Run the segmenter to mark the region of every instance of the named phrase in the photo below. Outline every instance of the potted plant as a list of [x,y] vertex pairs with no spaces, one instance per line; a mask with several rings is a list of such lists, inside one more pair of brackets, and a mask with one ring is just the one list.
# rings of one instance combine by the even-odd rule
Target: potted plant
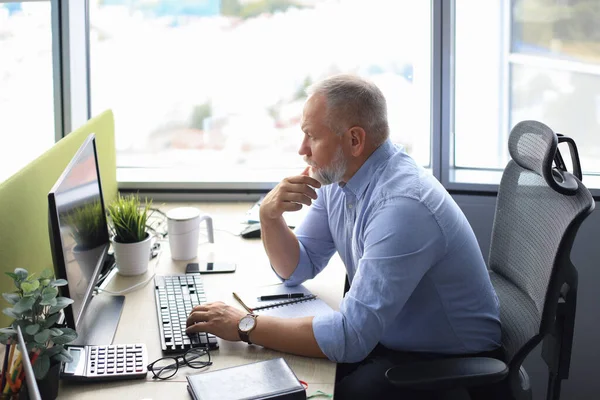
[[151,236],[147,229],[147,224],[151,205],[151,201],[145,200],[142,205],[142,202],[137,194],[133,194],[122,196],[119,193],[117,197],[113,202],[108,205],[108,212],[110,219],[110,225],[113,235],[111,239],[119,274],[129,276],[142,274],[146,272],[149,264],[151,243]]
[[[73,249],[73,255],[80,265],[92,265],[97,260],[104,249],[104,245],[107,232],[107,228],[101,202],[97,199],[96,201],[84,204],[72,210],[69,210],[64,217],[67,222],[69,229],[69,234],[75,242]],[[83,268],[82,271],[89,274],[93,273],[93,268]],[[85,276],[89,282],[92,276]]]
[[5,273],[12,278],[16,288],[15,292],[3,293],[3,297],[12,306],[4,309],[3,313],[14,319],[9,327],[0,329],[0,343],[4,344],[17,342],[16,326],[20,326],[27,348],[42,397],[46,399],[56,399],[58,392],[58,385],[61,363],[73,360],[64,345],[76,339],[78,335],[73,329],[58,325],[62,310],[73,302],[73,300],[59,295],[58,287],[66,285],[67,281],[63,279],[55,279],[51,270],[45,270],[37,277],[22,268],[16,268],[13,273]]

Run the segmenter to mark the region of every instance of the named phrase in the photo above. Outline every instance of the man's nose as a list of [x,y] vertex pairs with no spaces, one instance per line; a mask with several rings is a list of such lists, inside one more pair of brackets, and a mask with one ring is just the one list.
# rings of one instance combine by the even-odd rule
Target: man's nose
[[302,156],[310,156],[310,147],[307,145],[306,140],[303,140],[298,151],[298,154]]

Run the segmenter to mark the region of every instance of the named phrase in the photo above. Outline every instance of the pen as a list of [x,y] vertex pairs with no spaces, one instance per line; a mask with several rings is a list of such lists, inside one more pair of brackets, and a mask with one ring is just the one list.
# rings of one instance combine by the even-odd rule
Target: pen
[[281,294],[271,295],[259,296],[258,299],[260,301],[276,300],[285,299],[293,299],[302,298],[305,296],[304,293],[291,293],[287,294]]

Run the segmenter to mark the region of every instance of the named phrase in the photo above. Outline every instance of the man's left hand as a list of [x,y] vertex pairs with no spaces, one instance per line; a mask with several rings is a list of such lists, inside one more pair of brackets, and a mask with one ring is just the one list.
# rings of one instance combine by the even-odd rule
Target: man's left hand
[[243,311],[228,305],[222,302],[215,302],[201,305],[194,307],[187,320],[187,324],[186,333],[203,332],[207,332],[229,341],[240,341],[238,330],[238,324],[241,318],[247,314]]

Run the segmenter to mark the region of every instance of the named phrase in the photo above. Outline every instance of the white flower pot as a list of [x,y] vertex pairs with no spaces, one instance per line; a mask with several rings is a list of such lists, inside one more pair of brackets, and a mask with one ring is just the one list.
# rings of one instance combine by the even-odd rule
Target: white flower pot
[[146,272],[149,264],[151,243],[151,237],[148,233],[146,240],[135,243],[120,243],[115,241],[113,236],[111,240],[113,247],[119,275],[129,276],[133,276],[142,274]]

